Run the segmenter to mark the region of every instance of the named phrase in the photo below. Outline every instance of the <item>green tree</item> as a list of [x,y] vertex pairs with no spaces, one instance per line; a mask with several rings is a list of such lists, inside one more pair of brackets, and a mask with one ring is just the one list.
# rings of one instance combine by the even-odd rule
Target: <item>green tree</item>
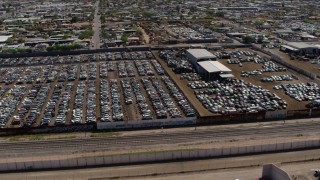
[[94,34],[93,30],[86,30],[79,35],[79,39],[84,39],[91,38]]
[[25,43],[25,39],[23,38],[19,38],[18,41],[18,43]]
[[249,36],[243,36],[242,39],[244,44],[248,44],[253,43],[255,39],[253,37]]
[[77,16],[73,16],[71,19],[71,23],[75,23],[79,21],[77,20],[79,20]]
[[264,22],[265,21],[259,20],[258,20],[254,22],[254,25],[259,28],[261,28],[263,26]]
[[126,34],[124,34],[121,36],[121,40],[124,42],[128,42],[128,37],[130,37]]
[[224,12],[219,12],[215,13],[215,16],[218,17],[222,17],[223,18],[225,14]]
[[12,44],[14,41],[14,39],[12,38],[8,38],[6,41],[7,44]]

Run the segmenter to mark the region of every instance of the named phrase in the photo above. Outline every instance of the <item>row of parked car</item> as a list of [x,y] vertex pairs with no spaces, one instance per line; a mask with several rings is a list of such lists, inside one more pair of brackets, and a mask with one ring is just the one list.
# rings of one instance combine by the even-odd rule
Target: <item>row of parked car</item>
[[[23,71],[22,71],[18,78],[16,83],[19,84],[25,83],[29,84],[33,83],[36,79],[41,73],[42,69],[41,67],[28,67]],[[12,69],[11,67],[10,69]]]
[[188,117],[192,117],[196,116],[196,113],[194,109],[189,102],[185,97],[182,92],[178,89],[172,80],[167,76],[162,76],[161,78],[162,80],[165,84],[171,95],[172,95],[176,102],[180,107],[183,111],[186,116]]
[[[108,80],[104,79],[100,79],[100,115],[101,113],[100,118],[101,116],[100,120],[103,122],[111,122],[110,111],[110,105],[109,100],[110,102],[109,95],[109,90],[110,92],[109,84]],[[101,69],[101,66],[100,67]]]
[[40,112],[48,94],[51,88],[50,84],[46,84],[39,85],[41,84],[37,84],[33,85],[29,91],[28,95],[22,100],[22,105],[18,110],[17,117],[16,115],[14,119],[11,124],[19,124],[25,120],[25,122],[22,126],[28,127],[32,126],[36,121],[37,118],[40,114]]
[[183,73],[180,75],[180,79],[185,79],[189,81],[198,81],[202,79],[202,78],[199,74],[195,73]]
[[274,89],[279,90],[284,90],[285,92],[285,94],[298,101],[310,101],[320,99],[320,90],[317,84],[315,83],[306,83],[308,84],[303,83],[299,83],[297,84],[285,84],[274,86]]
[[71,55],[65,56],[61,56],[39,57],[35,57],[13,58],[6,58],[0,59],[0,66],[2,67],[11,66],[9,67],[16,66],[20,66],[41,65],[64,64],[84,63],[87,62],[108,61],[114,60],[133,60],[152,59],[153,57],[152,53],[149,51],[141,51],[137,52],[120,52],[110,53],[112,52],[93,54]]
[[182,117],[182,113],[181,112],[177,107],[174,101],[170,96],[170,94],[166,92],[159,80],[155,77],[151,77],[151,80],[154,86],[155,86],[159,96],[160,97],[162,102],[167,110],[171,118],[175,118]]
[[[238,58],[242,56],[254,56],[258,54],[255,52],[240,50],[232,50],[234,51],[226,52],[235,58],[238,57]],[[258,57],[260,57],[259,54]]]
[[1,86],[0,91],[0,98],[2,98],[7,91],[11,89],[7,86]]
[[108,68],[106,67],[108,67],[106,63],[99,63],[99,72],[100,78],[107,78],[108,74]]
[[150,61],[146,60],[141,60],[139,61],[135,61],[135,65],[138,71],[139,76],[144,76],[148,75],[149,76],[153,76],[154,74],[154,72],[151,66]]
[[273,75],[275,76],[266,77],[261,79],[261,82],[267,82],[282,81],[291,81],[295,79],[297,80],[298,78],[296,76],[292,75],[279,75],[277,76]]
[[143,84],[149,98],[151,102],[153,107],[156,114],[156,118],[159,119],[163,119],[167,118],[167,112],[165,108],[165,107],[161,101],[160,96],[159,98],[158,93],[156,89],[152,83],[149,79],[150,78],[145,77],[141,79],[142,83]]
[[77,78],[78,66],[79,65],[62,65],[61,67],[60,74],[58,80],[60,82],[69,81],[73,81]]
[[199,80],[201,81],[192,81],[187,83],[189,84],[187,84],[190,88],[195,89],[197,89],[208,88],[210,84],[205,81]]
[[190,28],[186,27],[171,27],[171,30],[175,33],[178,38],[193,39],[202,39],[206,38],[205,36],[194,30]]
[[80,70],[79,79],[82,80],[86,80],[88,77],[87,68],[85,64],[83,64],[80,66]]
[[97,65],[95,63],[91,63],[87,65],[88,71],[88,75],[90,80],[92,80],[96,79],[97,75]]
[[84,81],[80,81],[78,84],[76,91],[76,93],[74,101],[73,113],[71,122],[75,124],[77,124],[81,123],[84,116],[83,115],[84,109],[83,107],[84,97],[86,89],[86,85]]
[[182,56],[176,53],[175,51],[171,50],[161,50],[159,53],[160,57],[165,60],[165,61],[170,68],[172,68],[173,71],[178,74],[183,73],[189,73],[194,71],[191,64],[189,62],[185,56]]
[[124,114],[121,102],[120,89],[119,91],[118,83],[117,79],[111,79],[110,82],[111,99],[112,103],[112,119],[115,121],[123,121],[124,119]]
[[2,67],[7,66],[22,66],[39,65],[43,65],[62,64],[70,64],[88,62],[94,62],[98,61],[99,56],[95,54],[84,54],[82,55],[78,55],[60,56],[40,57],[34,57],[14,58],[8,58],[0,59],[0,64]]
[[0,83],[5,83],[7,85],[12,83],[16,81],[20,76],[23,73],[24,69],[25,68],[1,68],[0,71]]
[[86,123],[95,123],[97,119],[96,118],[96,85],[94,80],[89,80],[87,86],[87,93],[86,110]]
[[70,107],[71,93],[73,89],[73,82],[69,82],[64,86],[64,90],[61,94],[58,101],[59,103],[57,109],[57,113],[55,121],[55,125],[64,125],[66,122],[67,115]]
[[145,97],[141,90],[139,81],[135,78],[131,78],[130,81],[131,87],[135,96],[136,102],[138,106],[139,111],[142,117],[142,120],[147,120],[152,119],[151,109],[150,109]]
[[287,109],[287,103],[278,96],[268,90],[263,89],[250,83],[247,83],[242,80],[234,79],[228,80],[219,80],[208,82],[210,89],[196,91],[196,96],[199,100],[210,112],[223,114],[234,113],[256,113],[262,111],[274,111],[280,109]]
[[123,89],[123,94],[126,106],[127,105],[132,104],[133,102],[133,96],[131,86],[129,80],[125,79],[122,79],[121,81],[122,91]]
[[29,86],[23,85],[14,85],[14,87],[8,91],[5,95],[0,101],[0,115],[1,113],[0,120],[0,127],[2,128],[5,126],[15,110],[17,106],[20,102],[28,87]]
[[62,82],[58,82],[55,86],[53,90],[52,94],[46,106],[43,117],[41,120],[40,125],[43,126],[47,126],[51,123],[51,119],[53,119],[56,115],[56,106],[58,103],[58,101],[62,92],[63,87],[63,83]]
[[120,59],[127,60],[137,60],[148,59],[152,59],[153,57],[152,53],[149,51],[143,51],[139,52],[122,52],[121,54],[122,58]]
[[151,60],[151,62],[156,70],[158,75],[164,75],[165,73],[165,72],[162,66],[161,66],[157,60]]
[[120,78],[127,77],[134,77],[135,75],[134,66],[132,62],[128,61],[126,61],[122,62],[124,61],[118,63],[118,75]]

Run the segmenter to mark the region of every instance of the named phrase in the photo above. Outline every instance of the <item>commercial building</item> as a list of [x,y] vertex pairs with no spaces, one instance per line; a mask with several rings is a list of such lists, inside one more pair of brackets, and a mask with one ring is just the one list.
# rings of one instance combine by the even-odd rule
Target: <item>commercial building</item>
[[198,62],[200,68],[199,69],[199,74],[206,79],[211,80],[217,78],[230,78],[235,77],[230,73],[233,71],[228,68],[221,63],[217,61],[201,61],[203,62]]
[[215,78],[229,78],[234,76],[231,74],[231,70],[216,60],[216,56],[211,53],[205,49],[191,49],[187,50],[186,55],[189,61],[200,75],[206,79],[211,80]]
[[196,70],[198,73],[199,71],[199,67],[198,62],[211,60],[215,60],[216,58],[217,57],[205,49],[189,49],[186,51],[186,55],[189,61],[193,66]]
[[317,46],[309,44],[302,42],[291,42],[286,45],[282,45],[280,49],[283,51],[287,52],[292,53],[303,55],[310,54],[320,54],[320,48]]

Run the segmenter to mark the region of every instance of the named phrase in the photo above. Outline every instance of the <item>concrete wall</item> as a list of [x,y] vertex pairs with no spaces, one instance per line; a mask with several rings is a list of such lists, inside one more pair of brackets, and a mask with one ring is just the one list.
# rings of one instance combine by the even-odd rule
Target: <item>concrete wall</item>
[[263,166],[263,170],[262,177],[266,179],[273,180],[291,180],[290,176],[284,171],[275,165],[273,164],[268,164]]
[[[261,145],[244,146],[236,147],[230,147],[210,149],[204,149],[172,151],[154,152],[143,153],[133,154],[115,155],[94,157],[74,158],[62,160],[44,160],[40,161],[20,162],[16,162],[0,163],[0,172],[7,171],[25,171],[30,170],[53,169],[73,168],[78,167],[85,167],[107,165],[118,165],[122,164],[143,163],[152,162],[169,161],[190,159],[211,158],[226,156],[244,155],[257,153],[276,152],[309,148],[315,148],[320,147],[320,140],[311,140],[307,141],[303,141],[280,143]],[[309,157],[304,157],[301,160],[313,159],[315,157],[311,156]]]
[[132,121],[112,122],[97,122],[97,128],[98,130],[117,129],[125,129],[140,128],[144,128],[172,126],[194,125],[196,124],[196,117],[192,117],[188,118],[184,118],[166,119],[146,120],[136,121]]

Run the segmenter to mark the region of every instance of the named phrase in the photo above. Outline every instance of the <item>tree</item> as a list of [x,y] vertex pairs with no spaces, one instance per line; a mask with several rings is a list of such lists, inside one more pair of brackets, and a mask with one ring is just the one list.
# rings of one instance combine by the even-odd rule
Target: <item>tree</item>
[[242,39],[244,44],[249,44],[255,41],[255,39],[253,37],[249,36],[243,36]]
[[124,34],[121,36],[121,40],[124,42],[128,42],[128,37],[130,37],[126,34]]
[[222,17],[223,18],[225,14],[225,13],[221,11],[214,14],[216,15],[214,16],[218,17]]
[[6,41],[7,44],[12,44],[14,41],[14,39],[12,38],[8,38]]
[[86,30],[79,35],[79,39],[84,39],[91,38],[94,34],[93,30]]
[[25,39],[21,38],[19,38],[18,41],[18,43],[25,43]]
[[261,28],[263,26],[264,22],[265,21],[259,20],[258,20],[254,22],[254,25],[259,28]]
[[79,21],[77,20],[79,20],[77,16],[73,16],[71,20],[71,23],[75,23]]
[[68,39],[69,36],[67,34],[63,34],[65,35],[61,38],[64,39]]
[[259,44],[262,44],[263,42],[263,36],[259,36],[257,40],[258,45]]
[[176,11],[179,12],[180,12],[181,9],[179,5],[176,6]]
[[197,7],[196,6],[192,6],[190,9],[191,12],[193,12],[197,11]]

